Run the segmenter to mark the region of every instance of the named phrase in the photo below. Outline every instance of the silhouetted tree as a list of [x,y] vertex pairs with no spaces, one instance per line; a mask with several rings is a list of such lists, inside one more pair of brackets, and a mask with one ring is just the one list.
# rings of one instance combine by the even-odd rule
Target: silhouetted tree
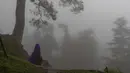
[[16,21],[12,35],[16,36],[17,39],[21,42],[22,42],[23,32],[24,32],[25,20],[25,4],[26,0],[17,0],[16,4],[17,2],[16,6],[16,10],[15,14],[16,18]]
[[126,72],[130,71],[128,68],[128,66],[130,66],[128,61],[130,61],[129,56],[130,58],[130,30],[127,26],[127,20],[123,17],[121,17],[117,19],[114,23],[116,24],[116,28],[113,28],[112,30],[114,33],[114,39],[113,37],[112,42],[108,43],[111,45],[111,48],[110,48],[112,52],[112,57],[113,58],[109,59],[108,64],[109,67],[117,67],[124,71],[125,72]]
[[63,43],[62,44],[60,48],[63,50],[62,54],[64,54],[64,50],[70,49],[68,48],[67,48],[71,40],[70,33],[69,32],[68,25],[63,24],[59,24],[59,28],[62,28],[64,33]]
[[[59,47],[57,42],[54,36],[54,28],[53,24],[50,24],[49,22],[48,26],[42,27],[41,29],[42,31],[38,33],[35,34],[37,37],[36,36],[37,42],[38,43],[40,44],[42,49],[41,48],[42,52],[41,50],[42,55],[45,60],[52,61],[50,63],[54,62],[52,60],[52,50],[57,50]],[[42,34],[43,34],[43,36],[39,35]]]
[[47,34],[43,37],[45,38],[42,38],[39,42],[42,48],[42,56],[43,56],[45,60],[47,60],[51,61],[52,57],[52,50],[55,50],[59,48],[56,40],[54,37],[48,34]]
[[[98,68],[97,63],[99,63],[99,61],[97,59],[98,55],[97,57],[98,42],[96,40],[96,35],[92,29],[89,29],[79,32],[79,35],[78,40],[76,45],[75,43],[75,49],[73,49],[73,53],[75,57],[74,57],[76,61],[73,61],[76,63],[74,64],[78,63],[78,64],[77,65],[78,66],[89,69],[93,69]],[[80,62],[79,64],[78,61]]]
[[96,55],[97,55],[96,53],[98,45],[96,39],[95,40],[95,35],[93,30],[87,29],[89,30],[81,31],[79,34],[77,38],[71,37],[70,36],[69,41],[70,42],[66,43],[67,38],[62,42],[65,42],[63,46],[62,45],[63,50],[63,54],[61,58],[59,60],[61,61],[58,61],[58,65],[60,69],[60,67],[63,68],[61,67],[68,69],[74,68],[77,69],[92,69],[97,68],[96,65],[97,67],[96,63],[98,62],[96,59]]
[[54,65],[55,69],[56,68],[62,69],[61,68],[63,69],[67,66],[65,65],[70,65],[68,64],[67,64],[66,60],[69,58],[64,58],[67,56],[63,56],[67,53],[66,52],[65,50],[69,50],[70,49],[69,46],[70,42],[68,41],[71,41],[71,38],[69,33],[68,26],[64,24],[59,24],[58,27],[63,29],[64,35],[63,41],[61,45],[58,50],[59,50],[60,53],[61,51],[61,56],[59,57],[53,58],[53,62],[55,62],[51,65]]
[[112,30],[114,33],[114,37],[112,41],[113,42],[108,43],[113,46],[114,46],[112,50],[113,54],[115,54],[116,58],[118,56],[123,56],[124,55],[124,51],[126,50],[130,50],[127,48],[129,48],[130,40],[130,29],[128,29],[127,25],[127,21],[123,18],[125,17],[120,17],[122,18],[118,18],[115,22],[115,23],[117,27],[112,29]]
[[[31,23],[35,26],[39,27],[38,28],[43,24],[47,24],[49,23],[45,20],[41,18],[44,16],[45,16],[50,19],[51,18],[54,20],[56,20],[56,17],[57,11],[54,9],[52,1],[51,3],[47,0],[31,0],[32,4],[33,2],[36,7],[37,11],[31,11],[35,14],[33,15],[40,16],[38,19],[33,18],[31,21],[32,21]],[[17,37],[17,39],[21,42],[22,40],[23,32],[25,24],[25,8],[26,0],[17,0],[16,9],[16,23],[13,31],[13,35]],[[83,6],[83,2],[79,0],[59,0],[61,1],[60,4],[60,5],[65,6],[72,6],[73,9],[70,10],[73,12],[77,12],[75,13],[82,11],[84,9]]]

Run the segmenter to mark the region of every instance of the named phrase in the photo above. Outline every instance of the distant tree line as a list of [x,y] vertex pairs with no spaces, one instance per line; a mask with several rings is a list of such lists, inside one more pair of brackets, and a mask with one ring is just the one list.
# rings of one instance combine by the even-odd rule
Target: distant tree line
[[112,53],[112,57],[108,58],[106,58],[107,63],[108,67],[114,68],[118,68],[125,73],[128,73],[130,71],[129,66],[130,68],[130,62],[129,64],[130,60],[130,57],[129,59],[130,55],[130,28],[127,26],[128,22],[124,17],[119,17],[121,18],[117,18],[117,20],[113,23],[117,26],[114,28],[112,28],[113,33],[113,37],[112,41],[108,43],[110,46],[109,50],[110,49]]

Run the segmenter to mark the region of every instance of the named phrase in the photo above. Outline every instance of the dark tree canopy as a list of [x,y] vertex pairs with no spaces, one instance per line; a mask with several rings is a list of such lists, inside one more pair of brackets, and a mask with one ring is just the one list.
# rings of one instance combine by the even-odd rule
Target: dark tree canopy
[[71,8],[72,6],[71,11],[75,13],[79,13],[84,10],[83,1],[81,0],[60,0],[60,1],[59,5],[65,7],[71,6]]
[[[30,20],[30,22],[32,25],[38,27],[36,28],[41,28],[42,25],[45,24],[47,25],[48,23],[48,19],[55,20],[57,19],[57,11],[54,7],[53,1],[49,0],[29,0],[35,5],[35,9],[34,10],[30,10],[31,13],[35,15],[35,17]],[[16,13],[15,11],[16,17],[16,22],[12,35],[16,36],[17,38],[20,42],[22,41],[23,33],[25,25],[25,10],[26,0],[17,0],[16,9]],[[71,11],[75,13],[79,13],[79,12],[83,11],[84,8],[83,3],[81,0],[58,0],[60,1],[59,4],[59,5],[64,7],[69,6],[73,7],[71,9]],[[48,18],[47,20],[42,18],[44,17],[43,16]]]
[[[29,22],[34,26],[35,26],[39,28],[44,24],[46,24],[47,26],[48,22],[48,21],[44,19],[43,20],[43,16],[47,17],[49,19],[56,20],[57,18],[57,13],[58,13],[56,9],[54,8],[53,3],[52,1],[46,0],[31,0],[32,4],[33,2],[36,7],[34,10],[29,10],[36,16],[38,16],[38,18],[31,18],[33,19]],[[79,13],[84,10],[83,2],[80,0],[60,0],[59,3],[60,6],[66,7],[70,6],[71,8],[72,6],[71,11],[72,12],[76,14]]]

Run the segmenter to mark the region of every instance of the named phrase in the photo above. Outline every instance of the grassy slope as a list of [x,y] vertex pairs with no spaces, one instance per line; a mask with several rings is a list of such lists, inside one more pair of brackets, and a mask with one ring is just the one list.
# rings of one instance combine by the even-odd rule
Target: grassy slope
[[[39,68],[36,68],[35,65],[32,64],[25,60],[29,57],[28,56],[27,52],[23,49],[21,44],[16,40],[14,36],[8,35],[3,35],[2,38],[4,45],[5,46],[7,51],[9,55],[9,58],[7,59],[3,56],[3,52],[0,52],[0,73],[43,73],[43,69]],[[97,72],[95,71],[91,72],[87,70],[60,70],[60,73],[99,73],[101,72]],[[116,71],[113,72],[109,71],[109,73],[121,73]],[[5,68],[7,72],[2,72],[3,70],[3,68]]]
[[20,42],[16,40],[14,36],[10,35],[3,35],[1,36],[5,47],[8,53],[9,54],[10,54],[17,57],[24,59],[27,59],[28,58],[28,54],[27,53],[23,48]]
[[41,73],[43,72],[43,69],[37,68],[32,64],[31,63],[27,61],[28,55],[27,53],[23,48],[20,42],[16,40],[14,36],[10,35],[1,35],[2,39],[8,55],[9,55],[9,57],[7,60],[3,55],[3,53],[1,47],[0,48],[1,52],[0,50],[0,73],[2,73],[3,67],[4,67],[8,70],[6,70],[7,72],[5,73],[38,73],[36,72]]
[[25,60],[18,58],[14,56],[8,55],[9,57],[10,58],[6,59],[1,52],[0,53],[0,73],[2,73],[4,69],[2,68],[5,68],[6,72],[7,73],[38,73],[36,72],[41,73],[42,73],[43,70],[35,67],[36,66],[32,64]]

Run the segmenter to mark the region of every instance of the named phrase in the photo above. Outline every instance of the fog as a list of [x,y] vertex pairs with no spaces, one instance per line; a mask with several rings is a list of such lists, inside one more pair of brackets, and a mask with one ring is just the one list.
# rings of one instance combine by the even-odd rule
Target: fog
[[[111,41],[113,37],[113,32],[111,29],[115,27],[115,24],[113,23],[117,18],[121,17],[125,17],[126,20],[128,20],[128,26],[130,26],[129,22],[130,20],[130,1],[128,0],[83,0],[84,4],[84,11],[78,14],[74,14],[71,12],[70,12],[69,8],[65,8],[61,7],[58,6],[58,1],[60,0],[55,0],[54,3],[55,8],[58,10],[57,19],[56,21],[49,21],[53,24],[54,28],[54,35],[59,46],[63,43],[64,35],[65,32],[64,32],[62,28],[58,28],[58,24],[63,24],[68,25],[68,30],[71,37],[77,38],[77,36],[79,32],[89,28],[91,28],[93,29],[95,33],[95,37],[98,43],[98,47],[96,49],[97,58],[98,58],[96,62],[98,62],[99,65],[95,66],[92,67],[95,67],[96,69],[100,69],[104,67],[105,65],[101,57],[104,56],[111,56],[111,52],[108,48],[110,47],[107,43]],[[1,0],[0,3],[0,29],[4,32],[2,33],[10,34],[12,33],[15,23],[15,16],[16,0]],[[37,42],[38,38],[34,38],[34,34],[39,32],[37,30],[36,32],[36,27],[31,26],[29,22],[30,18],[31,20],[32,14],[28,10],[33,8],[33,4],[31,4],[29,0],[26,1],[26,5],[25,24],[26,24],[24,32],[23,40],[23,44],[25,48],[30,55],[33,51],[34,47]],[[53,49],[53,53],[58,54],[56,56],[60,57],[58,56],[62,57],[63,51],[63,47],[62,49],[54,50]],[[52,65],[56,65],[59,63],[57,63],[50,61]],[[57,68],[62,67],[60,66],[53,66]],[[70,66],[70,68],[75,68],[73,67],[75,66]],[[77,68],[83,68],[79,66],[80,67],[74,67]],[[65,68],[68,66],[64,67],[64,66],[61,68]],[[39,37],[43,37],[42,35]],[[68,51],[72,51],[71,49]],[[28,39],[26,38],[31,37]],[[40,30],[43,31],[45,30]],[[75,51],[74,49],[73,51]],[[82,53],[81,51],[80,53]],[[67,65],[69,65],[68,63]],[[43,53],[42,54],[43,56]],[[44,57],[43,58],[44,60]]]

